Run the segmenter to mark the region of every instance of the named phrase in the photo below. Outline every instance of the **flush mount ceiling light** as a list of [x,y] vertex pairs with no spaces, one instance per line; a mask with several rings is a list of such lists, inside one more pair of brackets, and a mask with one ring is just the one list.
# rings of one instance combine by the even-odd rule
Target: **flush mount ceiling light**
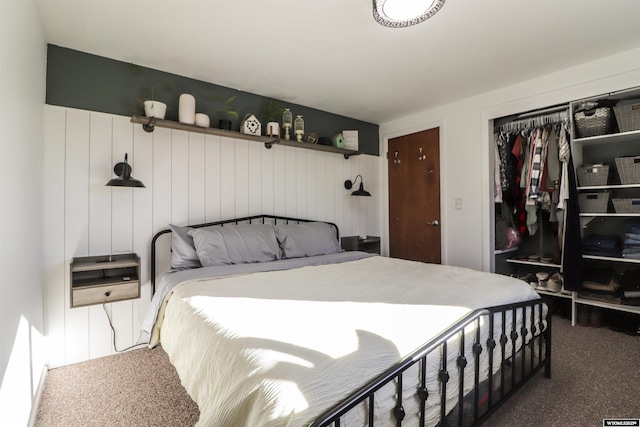
[[373,0],[373,14],[376,21],[382,25],[394,28],[399,28],[411,26],[422,22],[436,14],[441,9],[446,0]]

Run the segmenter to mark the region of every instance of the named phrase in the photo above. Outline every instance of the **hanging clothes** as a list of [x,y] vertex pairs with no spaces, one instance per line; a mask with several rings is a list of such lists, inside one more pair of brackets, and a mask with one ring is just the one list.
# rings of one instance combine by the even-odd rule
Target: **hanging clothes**
[[562,164],[561,168],[562,170],[559,186],[558,209],[565,209],[566,202],[569,198],[569,168],[570,154],[569,135],[569,131],[566,124],[564,122],[560,127],[559,133],[558,146],[559,153],[558,154],[559,159]]
[[[503,199],[502,194],[500,167],[494,167],[494,202],[497,203],[502,203]],[[501,165],[500,150],[498,146],[499,134],[494,134],[494,165]]]
[[[550,222],[558,223],[557,209],[563,195],[563,177],[566,185],[566,152],[568,148],[568,134],[563,131],[565,124],[547,124],[546,119],[540,120],[531,119],[520,124],[534,126],[512,132],[494,132],[495,153],[500,159],[495,161],[495,187],[501,194],[496,193],[495,203],[506,203],[505,209],[510,211],[514,220],[514,225],[523,236],[526,234],[533,235],[537,233],[539,224],[539,210],[542,209],[549,212]],[[565,155],[565,161],[561,157],[561,153]]]
[[[539,254],[530,254],[534,256],[547,257],[557,264],[563,263],[568,275],[566,289],[580,286],[582,271],[581,267],[582,257],[575,176],[571,162],[568,108],[562,107],[553,113],[536,116],[526,115],[527,119],[515,120],[496,127],[494,134],[495,148],[494,154],[501,158],[495,161],[496,168],[495,172],[502,195],[495,200],[501,200],[501,219],[512,217],[514,226],[522,236],[539,234]],[[552,236],[553,246],[549,242],[545,236]],[[513,161],[513,168],[509,167],[509,161]],[[566,246],[563,251],[563,239]]]
[[569,153],[567,178],[569,193],[565,203],[566,207],[565,226],[565,242],[562,262],[563,266],[564,286],[565,290],[575,291],[580,289],[583,281],[583,265],[581,237],[581,228],[579,215],[578,198],[576,179],[571,156]]
[[521,237],[526,237],[528,233],[526,223],[526,215],[521,183],[521,172],[523,165],[524,156],[523,155],[523,137],[521,133],[515,135],[514,144],[512,150],[512,154],[517,161],[516,164],[515,180],[514,185],[514,225],[517,229]]

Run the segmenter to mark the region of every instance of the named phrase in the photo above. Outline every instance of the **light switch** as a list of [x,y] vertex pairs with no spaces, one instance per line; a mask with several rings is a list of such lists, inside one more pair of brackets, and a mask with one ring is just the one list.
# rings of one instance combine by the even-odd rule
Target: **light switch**
[[455,209],[460,210],[463,208],[463,199],[461,198],[455,198]]

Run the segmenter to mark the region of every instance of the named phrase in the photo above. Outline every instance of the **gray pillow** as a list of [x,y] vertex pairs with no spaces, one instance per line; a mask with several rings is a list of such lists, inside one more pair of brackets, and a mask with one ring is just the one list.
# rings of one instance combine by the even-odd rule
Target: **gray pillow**
[[235,264],[266,262],[280,259],[280,250],[273,226],[269,225],[238,225],[203,229],[192,229],[188,233],[193,239],[196,252],[201,264],[206,267]]
[[342,249],[337,239],[335,229],[332,225],[322,222],[312,222],[308,223],[292,224],[275,226],[277,239],[283,252],[282,258],[295,258],[322,255],[342,252]]
[[202,267],[202,266],[196,252],[193,239],[188,233],[193,228],[189,227],[183,227],[169,224],[169,226],[172,232],[172,254],[171,269],[175,271],[197,268]]

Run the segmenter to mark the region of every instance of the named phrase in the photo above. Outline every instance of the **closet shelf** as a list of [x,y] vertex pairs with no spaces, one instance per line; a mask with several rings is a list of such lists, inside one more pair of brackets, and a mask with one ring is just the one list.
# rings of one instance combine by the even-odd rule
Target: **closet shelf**
[[598,260],[607,261],[612,261],[624,263],[631,263],[640,264],[640,259],[628,258],[608,257],[604,256],[588,255],[583,255],[583,258],[586,259]]
[[540,289],[535,289],[538,294],[556,297],[559,297],[568,299],[572,299],[573,298],[572,294],[569,294],[561,292],[553,292],[548,290]]
[[640,214],[636,213],[609,213],[603,212],[605,213],[579,213],[580,217],[640,217]]
[[573,139],[573,144],[581,146],[597,145],[606,144],[616,144],[640,139],[640,130],[633,130],[635,131],[624,132],[612,134]]
[[506,261],[510,263],[519,264],[525,265],[540,266],[548,268],[561,268],[561,265],[553,263],[548,263],[537,261],[529,261],[517,259],[511,258],[513,259],[507,259]]
[[519,250],[519,247],[512,247],[514,248],[504,249],[496,249],[494,252],[495,255],[497,255],[509,253],[514,252]]
[[357,151],[344,149],[331,146],[275,138],[268,136],[256,136],[233,131],[214,128],[206,128],[172,121],[140,116],[132,116],[131,122],[137,124],[141,124],[146,131],[151,132],[157,127],[173,129],[232,138],[264,143],[265,148],[269,149],[274,145],[279,145],[313,150],[341,154],[347,159],[351,156],[362,154]]
[[622,184],[617,184],[615,185],[590,186],[587,186],[577,187],[578,192],[579,191],[589,191],[602,190],[613,189],[611,190],[620,189],[629,189],[640,188],[640,184],[628,184],[620,185]]
[[577,296],[572,300],[577,304],[581,304],[593,306],[621,311],[632,313],[640,314],[640,306],[627,305],[618,303],[608,302],[601,301],[587,298],[581,296]]

